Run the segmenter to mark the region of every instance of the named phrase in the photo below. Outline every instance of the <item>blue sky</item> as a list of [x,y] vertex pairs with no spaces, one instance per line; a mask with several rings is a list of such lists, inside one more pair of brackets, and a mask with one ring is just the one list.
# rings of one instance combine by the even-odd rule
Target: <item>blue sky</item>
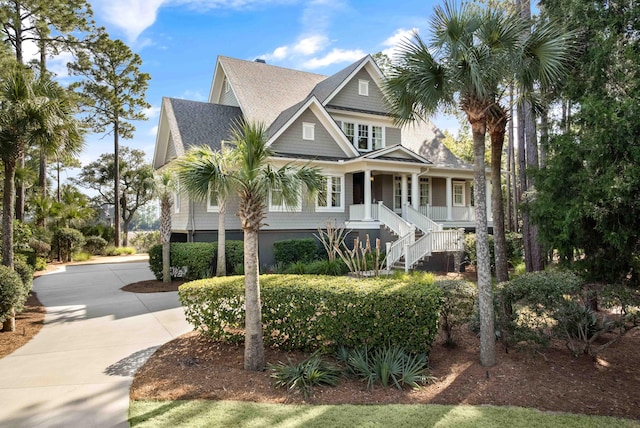
[[[122,141],[123,145],[144,150],[151,159],[155,142],[155,135],[162,96],[206,101],[217,56],[221,55],[250,60],[263,57],[270,64],[329,75],[334,73],[369,53],[391,50],[397,42],[413,30],[424,31],[437,0],[312,0],[308,1],[288,0],[90,0],[97,23],[106,27],[111,37],[124,40],[143,60],[142,70],[152,75],[146,99],[153,106],[146,112],[150,120],[136,123],[135,139]],[[93,161],[101,154],[113,151],[113,140],[111,136],[88,135],[86,148],[81,157],[83,164]],[[458,128],[455,119],[440,117],[433,121],[443,129]],[[63,82],[65,57],[51,62],[58,70]]]

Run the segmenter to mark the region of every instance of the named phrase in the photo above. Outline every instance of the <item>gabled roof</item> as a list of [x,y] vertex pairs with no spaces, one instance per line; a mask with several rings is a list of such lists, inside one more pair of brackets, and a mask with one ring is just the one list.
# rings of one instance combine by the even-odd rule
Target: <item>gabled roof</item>
[[328,97],[335,93],[338,89],[345,84],[349,77],[359,71],[363,64],[369,57],[367,56],[329,77],[328,77],[316,85],[311,94],[315,96],[323,105],[328,98]]
[[[217,59],[220,67],[227,79],[244,115],[247,119],[263,123],[267,126],[271,125],[281,112],[306,99],[314,87],[320,82],[326,79],[326,76],[307,72],[289,69],[258,62],[242,60],[221,56]],[[218,68],[214,80],[224,77],[218,75]]]
[[418,124],[411,124],[407,125],[402,128],[402,144],[413,152],[429,160],[435,165],[439,167],[461,169],[473,169],[473,165],[467,163],[461,160],[452,153],[442,142],[444,135],[434,124],[430,122],[421,122]]
[[363,154],[358,158],[363,159],[367,159],[390,160],[406,162],[414,162],[428,164],[432,164],[431,161],[409,149],[399,144],[397,144]]
[[205,144],[216,150],[221,149],[221,141],[229,139],[231,126],[238,120],[242,118],[242,111],[237,107],[164,97],[162,104],[156,149],[154,156],[154,166],[159,167],[171,160],[166,158],[171,151],[168,145],[173,145],[173,151],[176,157],[182,156],[188,148]]

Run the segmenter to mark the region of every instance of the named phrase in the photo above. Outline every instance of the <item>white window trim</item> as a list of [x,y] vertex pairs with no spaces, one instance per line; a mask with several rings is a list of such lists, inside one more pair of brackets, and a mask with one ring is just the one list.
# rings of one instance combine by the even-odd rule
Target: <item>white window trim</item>
[[[360,152],[370,152],[374,150],[378,150],[386,147],[386,126],[382,125],[382,124],[352,121],[350,120],[343,120],[341,126],[342,131],[346,134],[345,129],[345,124],[353,124],[354,129],[354,133],[352,145]],[[359,132],[359,126],[366,126],[368,131],[367,134],[367,148],[359,148],[358,144]],[[373,144],[373,127],[377,127],[381,128],[381,134],[382,140],[380,149],[374,149]]]
[[[220,210],[219,204],[214,205],[211,202],[211,191],[209,190],[207,194],[207,212],[219,212]],[[217,202],[219,203],[219,200],[215,202]]]
[[344,212],[345,202],[345,189],[344,184],[345,182],[344,175],[327,175],[322,177],[325,177],[327,188],[327,205],[331,199],[332,188],[330,187],[331,179],[336,177],[340,179],[340,206],[336,207],[330,206],[320,206],[318,203],[318,196],[316,193],[315,204],[315,208],[316,212]]
[[302,197],[301,192],[298,192],[297,204],[293,207],[288,206],[284,204],[282,205],[274,205],[272,201],[272,193],[273,192],[269,191],[269,212],[302,212]]
[[[431,191],[431,180],[427,177],[419,177],[419,188],[418,186],[419,199],[422,199],[420,189],[420,187],[426,184],[427,190],[427,206],[431,205],[432,192]],[[418,206],[422,206],[424,205],[420,205]]]
[[303,133],[302,131],[302,136],[303,140],[306,140],[311,141],[315,140],[315,123],[303,122],[302,125]]
[[[466,189],[465,182],[458,181],[454,181],[452,184],[452,202],[453,206],[457,207],[461,207],[466,206]],[[456,203],[455,198],[455,189],[458,185],[462,187],[462,203]]]
[[369,80],[359,79],[358,82],[358,94],[362,96],[369,96]]

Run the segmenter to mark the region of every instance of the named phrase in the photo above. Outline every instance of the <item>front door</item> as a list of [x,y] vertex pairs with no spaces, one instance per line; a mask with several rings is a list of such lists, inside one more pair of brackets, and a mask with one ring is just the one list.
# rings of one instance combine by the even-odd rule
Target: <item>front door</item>
[[353,203],[357,205],[360,204],[364,204],[364,172],[359,172],[352,175],[353,179]]

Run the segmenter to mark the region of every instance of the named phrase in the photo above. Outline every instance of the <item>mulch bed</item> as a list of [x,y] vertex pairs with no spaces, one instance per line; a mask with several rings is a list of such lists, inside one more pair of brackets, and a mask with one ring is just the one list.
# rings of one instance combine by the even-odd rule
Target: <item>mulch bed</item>
[[32,292],[25,305],[25,310],[16,316],[16,330],[13,332],[0,331],[0,358],[10,354],[25,344],[38,333],[43,326],[46,310],[38,299],[36,293]]
[[187,281],[174,281],[165,284],[161,281],[155,280],[146,280],[126,285],[120,289],[127,292],[142,293],[171,292],[178,291],[178,287]]

